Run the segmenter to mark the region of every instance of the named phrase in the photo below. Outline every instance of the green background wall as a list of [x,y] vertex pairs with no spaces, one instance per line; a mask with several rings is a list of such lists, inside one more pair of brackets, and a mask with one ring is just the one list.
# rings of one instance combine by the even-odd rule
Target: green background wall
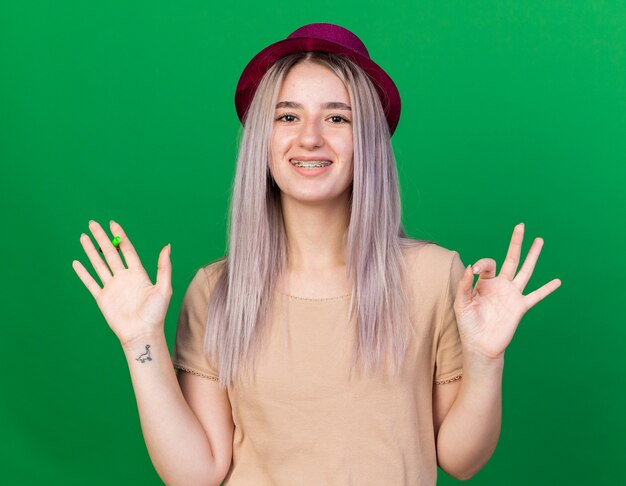
[[[0,1],[0,191],[3,229],[0,297],[4,370],[0,415],[2,484],[127,485],[161,484],[145,448],[127,366],[121,347],[70,263],[77,258],[96,276],[78,240],[91,218],[107,227],[110,218],[123,224],[154,281],[158,251],[171,241],[174,291],[164,330],[171,350],[182,296],[197,267],[224,254],[228,203],[240,127],[233,105],[234,88],[244,66],[257,51],[308,22],[335,22],[352,30],[365,41],[373,58],[391,74],[402,95],[403,113],[393,141],[401,178],[405,228],[413,237],[431,239],[459,252],[466,265],[486,256],[496,259],[499,271],[515,223],[526,222],[523,258],[536,236],[546,241],[527,293],[558,277],[563,286],[526,314],[506,354],[503,396],[503,428],[499,444],[490,462],[469,483],[479,485],[626,485],[624,325],[626,134],[626,1],[401,1],[233,2],[26,1]],[[440,471],[440,485],[458,483]]]

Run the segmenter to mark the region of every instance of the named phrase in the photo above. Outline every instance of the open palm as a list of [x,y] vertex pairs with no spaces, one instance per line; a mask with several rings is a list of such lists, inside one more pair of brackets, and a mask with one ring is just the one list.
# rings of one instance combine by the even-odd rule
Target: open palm
[[121,236],[120,248],[126,260],[128,268],[124,266],[120,256],[104,231],[97,222],[90,222],[90,227],[105,256],[106,262],[102,259],[88,236],[84,234],[79,239],[90,261],[103,284],[103,288],[96,282],[82,264],[76,259],[73,263],[73,268],[94,298],[108,324],[123,345],[142,335],[162,331],[172,292],[171,287],[171,263],[169,259],[169,245],[162,249],[158,263],[157,283],[153,285],[132,244],[119,224],[111,221],[111,229],[113,233]]
[[[516,274],[520,259],[523,239],[524,225],[520,224],[515,227],[505,261],[499,274],[496,276],[496,261],[489,258],[480,259],[472,267],[468,266],[457,288],[454,308],[463,348],[480,354],[488,358],[500,358],[511,341],[520,321],[526,312],[538,302],[562,285],[560,279],[554,279],[526,296],[522,294],[533,272],[543,244],[542,238],[536,238],[519,272]],[[472,289],[473,273],[479,274],[479,279]]]

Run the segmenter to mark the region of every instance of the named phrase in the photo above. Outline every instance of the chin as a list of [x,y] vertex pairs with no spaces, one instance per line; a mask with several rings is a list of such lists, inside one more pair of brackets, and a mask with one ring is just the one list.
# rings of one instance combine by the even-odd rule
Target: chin
[[308,204],[313,204],[336,203],[340,200],[345,198],[344,194],[332,194],[324,193],[326,194],[314,193],[284,193],[283,191],[283,196],[285,196],[292,201],[297,202]]

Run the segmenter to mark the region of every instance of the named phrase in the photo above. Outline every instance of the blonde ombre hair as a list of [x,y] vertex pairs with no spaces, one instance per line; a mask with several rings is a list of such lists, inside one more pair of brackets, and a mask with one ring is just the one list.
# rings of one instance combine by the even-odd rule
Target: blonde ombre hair
[[219,386],[226,387],[245,372],[253,373],[257,347],[261,345],[275,285],[287,262],[287,240],[283,222],[279,188],[274,183],[269,171],[270,143],[273,126],[274,109],[283,79],[297,63],[312,62],[329,68],[343,81],[349,93],[353,114],[354,172],[351,203],[346,243],[348,277],[353,281],[348,320],[357,315],[357,345],[354,351],[352,367],[360,363],[365,371],[380,370],[389,362],[395,374],[400,370],[412,329],[405,283],[405,269],[402,247],[428,243],[407,238],[401,225],[401,206],[396,165],[387,122],[379,97],[371,80],[361,68],[344,56],[314,51],[292,54],[278,60],[262,78],[246,116],[238,156],[230,209],[228,255],[219,261],[220,272],[210,298],[204,350],[219,365]]

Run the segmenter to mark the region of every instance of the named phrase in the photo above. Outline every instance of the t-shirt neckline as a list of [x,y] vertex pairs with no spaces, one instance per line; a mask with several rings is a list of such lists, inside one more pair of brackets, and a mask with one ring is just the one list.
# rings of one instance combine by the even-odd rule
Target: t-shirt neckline
[[313,298],[294,296],[280,291],[276,289],[273,290],[279,294],[287,297],[291,299],[299,301],[312,302],[319,302],[339,300],[345,299],[351,296],[351,294],[347,294],[339,296],[333,297],[317,298]]

